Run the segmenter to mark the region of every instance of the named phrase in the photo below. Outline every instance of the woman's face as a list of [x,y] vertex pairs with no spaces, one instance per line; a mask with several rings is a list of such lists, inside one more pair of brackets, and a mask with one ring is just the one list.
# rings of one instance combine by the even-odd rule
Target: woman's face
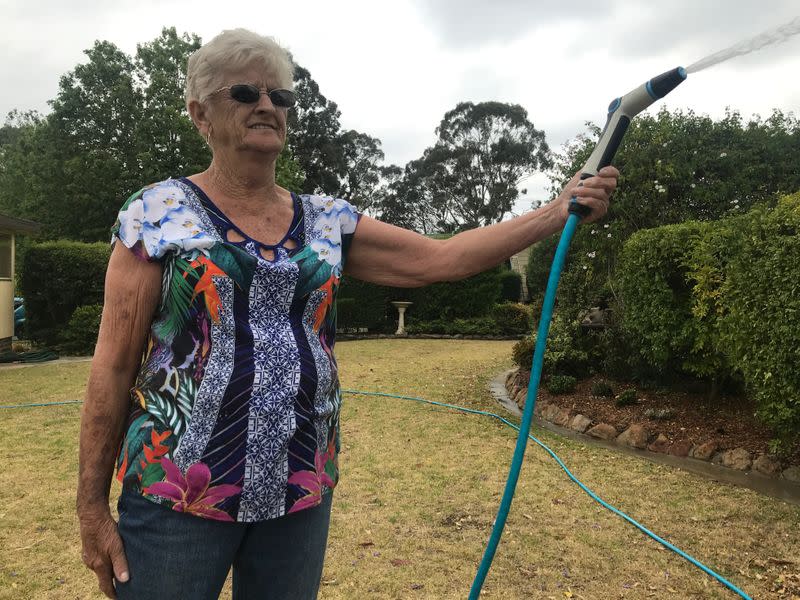
[[215,152],[257,152],[276,157],[284,147],[286,136],[287,109],[275,107],[265,92],[280,87],[275,78],[256,67],[251,67],[242,71],[226,75],[223,79],[220,88],[238,84],[250,84],[259,88],[262,92],[257,103],[251,104],[242,103],[231,98],[230,91],[225,89],[211,95],[206,101],[211,129],[210,142]]

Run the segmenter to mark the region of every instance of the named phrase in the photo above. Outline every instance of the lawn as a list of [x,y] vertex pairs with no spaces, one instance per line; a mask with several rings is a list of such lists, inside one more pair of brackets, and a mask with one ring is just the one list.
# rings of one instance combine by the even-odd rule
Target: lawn
[[[342,480],[335,494],[329,548],[320,599],[402,598],[466,598],[495,515],[516,438],[515,431],[493,420],[400,400],[346,395],[343,410]],[[486,598],[735,598],[730,591],[598,505],[577,488],[540,448],[530,445],[506,531],[484,589]],[[533,433],[554,449],[575,474],[599,495],[723,575],[755,598],[800,598],[800,508],[750,491],[706,480],[687,472],[538,432]],[[100,598],[93,575],[82,567],[74,507],[79,406],[0,410],[0,599]],[[497,411],[487,391],[487,380],[510,365],[511,342],[375,340],[340,343],[337,347],[343,387],[416,396]],[[0,370],[0,403],[10,404],[80,399],[90,364],[76,363]]]

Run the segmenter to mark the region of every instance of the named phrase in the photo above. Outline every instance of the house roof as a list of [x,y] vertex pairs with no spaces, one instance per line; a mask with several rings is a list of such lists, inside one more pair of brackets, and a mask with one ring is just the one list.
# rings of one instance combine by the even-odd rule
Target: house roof
[[28,233],[37,233],[41,228],[41,224],[29,220],[8,216],[0,213],[0,230]]

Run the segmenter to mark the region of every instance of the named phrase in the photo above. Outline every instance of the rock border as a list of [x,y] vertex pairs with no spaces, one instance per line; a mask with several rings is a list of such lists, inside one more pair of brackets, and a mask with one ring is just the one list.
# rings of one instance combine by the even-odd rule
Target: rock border
[[[634,423],[623,430],[612,424],[594,421],[589,417],[573,410],[559,407],[555,403],[537,402],[533,415],[544,421],[580,434],[628,448],[673,456],[679,458],[693,458],[744,473],[757,473],[762,476],[783,480],[795,485],[800,484],[800,466],[784,466],[776,457],[766,454],[754,455],[745,448],[722,448],[714,438],[696,445],[686,441],[674,443],[663,433],[656,430],[652,423]],[[522,382],[519,370],[512,370],[506,375],[504,386],[510,398],[520,410],[524,409],[528,389]]]

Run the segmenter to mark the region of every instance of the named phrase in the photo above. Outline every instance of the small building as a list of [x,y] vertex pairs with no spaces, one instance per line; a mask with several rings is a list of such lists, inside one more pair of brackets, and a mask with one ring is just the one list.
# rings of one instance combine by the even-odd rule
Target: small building
[[31,234],[39,231],[40,225],[32,221],[21,219],[0,214],[0,352],[10,351],[14,332],[15,265],[15,246],[16,236],[20,234]]
[[530,301],[527,284],[527,267],[529,256],[532,246],[530,246],[512,256],[509,261],[511,269],[516,272],[521,276],[521,295],[520,302],[526,302]]

